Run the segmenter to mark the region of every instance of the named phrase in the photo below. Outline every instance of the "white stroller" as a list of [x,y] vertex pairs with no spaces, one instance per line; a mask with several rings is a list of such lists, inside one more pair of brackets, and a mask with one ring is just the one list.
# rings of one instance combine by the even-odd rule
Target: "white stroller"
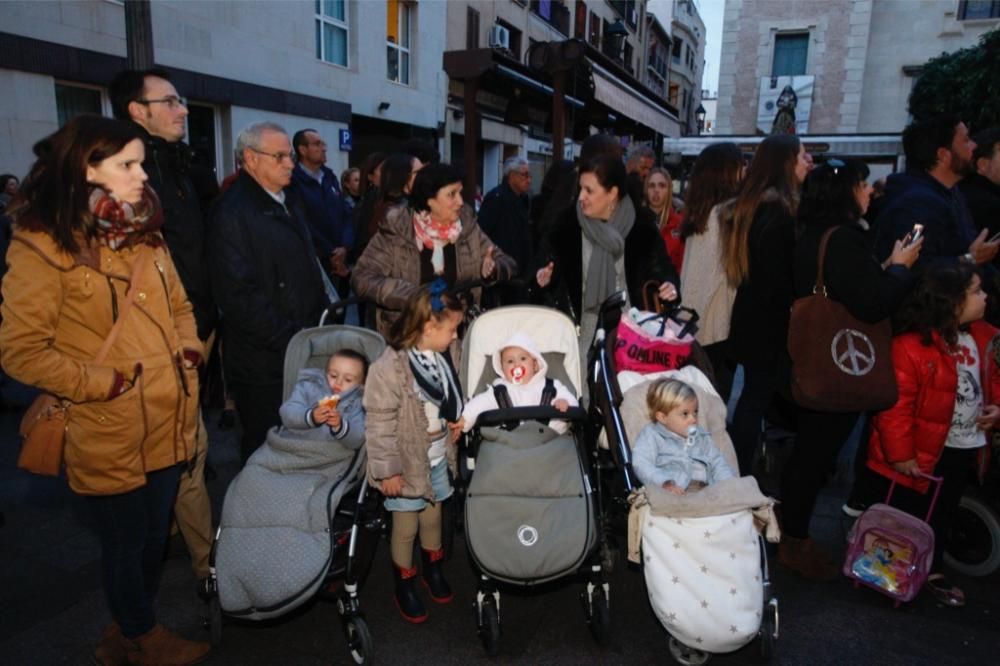
[[712,484],[697,492],[677,497],[659,488],[641,488],[631,469],[631,443],[649,422],[646,394],[652,380],[662,376],[674,377],[692,386],[699,399],[699,425],[709,432],[733,469],[738,469],[733,445],[725,427],[726,407],[706,374],[694,365],[651,375],[615,371],[605,336],[612,332],[621,298],[607,301],[591,352],[591,399],[603,417],[608,445],[615,464],[621,469],[631,506],[629,518],[629,560],[641,564],[652,609],[670,636],[669,648],[673,657],[682,664],[704,664],[713,653],[733,652],[759,637],[762,657],[771,658],[778,635],[778,600],[772,595],[764,540],[777,541],[779,536],[771,499],[763,495],[753,477],[735,478]]
[[[548,405],[491,410],[480,415],[470,437],[464,461],[469,481],[465,503],[465,537],[471,557],[480,575],[475,606],[479,634],[489,654],[496,655],[500,633],[500,593],[496,580],[524,587],[579,574],[587,580],[583,598],[586,619],[596,639],[602,643],[608,638],[610,620],[609,587],[598,558],[601,539],[597,485],[591,481],[590,460],[582,432],[586,412],[578,407],[563,413]],[[531,336],[548,367],[547,377],[562,383],[576,396],[581,385],[578,339],[573,321],[556,310],[531,306],[512,306],[489,311],[474,320],[464,340],[460,381],[470,397],[488,389],[496,377],[491,362],[492,356],[515,332]],[[571,421],[570,431],[562,435],[541,422],[554,418]]]

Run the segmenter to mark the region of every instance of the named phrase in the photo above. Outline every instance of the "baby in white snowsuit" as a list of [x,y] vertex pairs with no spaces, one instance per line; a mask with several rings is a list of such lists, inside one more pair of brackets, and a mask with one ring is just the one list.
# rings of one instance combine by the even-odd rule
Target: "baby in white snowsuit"
[[[489,388],[467,402],[463,411],[461,423],[464,432],[471,430],[480,414],[498,407],[493,387],[500,383],[506,387],[513,407],[539,406],[546,383],[547,363],[531,338],[523,334],[514,334],[493,356],[493,367],[498,377]],[[564,412],[571,406],[578,406],[577,398],[559,381],[554,379],[555,396],[551,404],[558,410]],[[561,434],[568,430],[569,424],[563,420],[551,420],[549,426]]]

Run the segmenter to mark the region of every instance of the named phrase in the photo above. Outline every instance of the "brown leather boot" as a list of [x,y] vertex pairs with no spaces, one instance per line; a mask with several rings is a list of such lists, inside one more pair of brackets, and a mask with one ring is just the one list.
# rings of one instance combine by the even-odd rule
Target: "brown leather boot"
[[837,565],[831,561],[825,552],[817,546],[811,538],[797,538],[786,535],[782,535],[778,548],[778,563],[808,579],[817,580],[832,580],[836,578],[839,572]]
[[183,638],[158,623],[152,630],[132,640],[126,639],[127,657],[128,663],[140,666],[184,666],[201,662],[208,654],[211,648],[209,643],[192,641]]
[[94,662],[99,666],[126,666],[127,662],[125,639],[119,626],[113,622],[103,629],[99,642],[93,654]]

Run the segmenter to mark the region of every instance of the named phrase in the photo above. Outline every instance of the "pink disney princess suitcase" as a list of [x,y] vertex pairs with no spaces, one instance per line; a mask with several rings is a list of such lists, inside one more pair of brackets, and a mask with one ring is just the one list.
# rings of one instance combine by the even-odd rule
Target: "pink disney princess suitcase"
[[863,584],[893,599],[897,608],[900,603],[911,601],[919,592],[929,575],[933,559],[935,537],[929,522],[940,493],[942,478],[924,475],[936,485],[927,514],[923,520],[889,505],[896,483],[895,478],[889,489],[885,502],[873,505],[862,514],[852,527],[848,536],[848,549],[842,570],[844,575],[853,580],[856,585]]

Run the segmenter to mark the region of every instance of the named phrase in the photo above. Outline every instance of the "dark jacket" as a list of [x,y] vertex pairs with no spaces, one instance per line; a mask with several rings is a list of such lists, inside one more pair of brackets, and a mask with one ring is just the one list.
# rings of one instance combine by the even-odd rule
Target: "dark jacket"
[[[214,294],[225,321],[224,334],[226,376],[234,381],[250,384],[267,384],[281,381],[285,349],[291,337],[302,328],[315,325],[327,303],[319,267],[316,261],[309,232],[296,216],[290,214],[245,172],[241,172],[235,182],[220,198],[213,209],[210,228],[209,249]],[[286,201],[294,208],[295,200],[290,196]]]
[[[551,304],[566,313],[579,324],[581,315],[583,275],[582,258],[582,232],[577,217],[576,204],[568,207],[562,212],[549,233],[543,240],[534,265],[534,271],[552,261],[554,266],[551,280],[547,288],[540,292],[549,294]],[[651,211],[642,206],[636,206],[636,217],[634,225],[625,240],[624,257],[626,283],[631,304],[641,307],[643,302],[642,287],[648,281],[654,281],[658,284],[669,280],[680,290],[679,277],[667,254]]]
[[206,340],[217,324],[217,311],[211,291],[209,270],[206,260],[207,231],[199,193],[190,176],[190,148],[182,141],[171,143],[159,137],[151,136],[143,130],[146,150],[143,168],[149,178],[148,184],[158,195],[163,209],[164,221],[162,232],[183,285],[193,306],[199,338]]
[[738,361],[752,367],[788,368],[787,339],[791,305],[794,296],[793,281],[793,251],[795,243],[794,219],[776,198],[766,197],[756,211],[749,233],[749,275],[739,286],[734,300],[729,339],[734,357]]
[[946,262],[957,263],[960,257],[965,254],[977,234],[963,196],[956,188],[947,188],[925,171],[909,171],[904,173],[894,174],[887,179],[884,201],[878,215],[876,246],[876,257],[882,261],[891,254],[894,242],[911,231],[916,222],[924,225],[924,242],[918,259],[913,268],[918,273],[931,263]]
[[958,187],[964,197],[977,231],[988,228],[991,236],[1000,230],[1000,185],[995,184],[986,177],[977,173],[959,182]]
[[528,268],[534,255],[528,196],[515,194],[506,180],[489,192],[484,198],[477,217],[477,221],[481,229],[501,249],[515,260],[522,271]]
[[[873,254],[863,229],[855,224],[839,225],[828,243],[824,265],[824,281],[829,297],[846,307],[853,316],[866,323],[876,323],[891,317],[912,284],[911,271],[904,266],[895,265],[883,270]],[[803,297],[811,294],[816,281],[819,243],[828,226],[815,225],[806,227],[799,239],[794,250],[794,275],[795,297]]]
[[341,247],[352,248],[354,240],[354,231],[351,220],[351,213],[346,206],[340,194],[336,177],[328,167],[321,167],[322,183],[306,172],[298,162],[292,172],[292,180],[288,190],[300,200],[317,255],[324,267],[328,267],[331,254],[336,249]]

